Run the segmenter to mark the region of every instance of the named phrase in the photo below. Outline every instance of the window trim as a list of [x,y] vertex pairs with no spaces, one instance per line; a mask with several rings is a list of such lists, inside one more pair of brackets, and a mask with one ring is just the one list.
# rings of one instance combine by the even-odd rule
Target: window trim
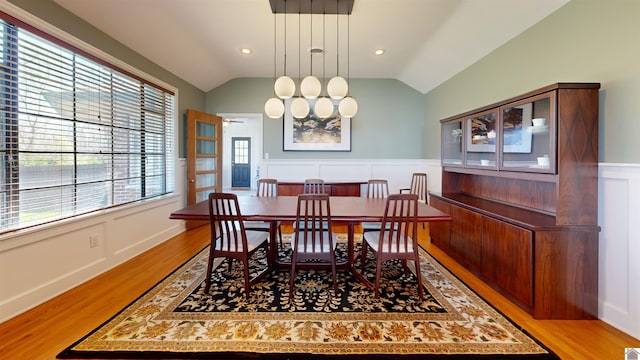
[[177,87],[168,84],[143,71],[132,66],[117,58],[41,19],[6,0],[0,0],[0,17],[43,38],[100,64],[173,96],[173,115],[171,120],[174,128],[173,135],[173,170],[174,190],[171,192],[147,198],[139,199],[98,209],[87,213],[82,213],[42,223],[4,231],[0,231],[0,239],[10,238],[13,234],[17,235],[34,230],[38,231],[44,228],[60,225],[64,225],[77,220],[85,220],[89,217],[99,216],[114,211],[128,208],[179,196],[180,182],[178,142],[179,134],[179,92]]

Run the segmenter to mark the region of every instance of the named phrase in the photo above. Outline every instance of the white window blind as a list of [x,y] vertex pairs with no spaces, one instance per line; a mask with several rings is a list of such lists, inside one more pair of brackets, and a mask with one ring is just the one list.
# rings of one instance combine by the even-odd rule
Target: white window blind
[[99,59],[91,58],[64,43],[43,37],[9,18],[0,20],[0,153],[2,160],[0,171],[0,233],[53,221],[101,209],[166,194],[175,191],[174,174],[173,114],[174,95],[170,92],[109,65]]

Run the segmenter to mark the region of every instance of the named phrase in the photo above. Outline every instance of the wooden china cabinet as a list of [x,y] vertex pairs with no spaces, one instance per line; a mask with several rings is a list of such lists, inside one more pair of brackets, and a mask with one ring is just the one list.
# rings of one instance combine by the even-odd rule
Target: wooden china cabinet
[[538,319],[596,319],[598,294],[598,240],[600,228],[597,223],[598,195],[598,109],[600,83],[557,83],[516,97],[441,120],[442,162],[442,193],[430,193],[430,205],[452,215],[451,223],[434,223],[430,225],[432,242],[507,297]]

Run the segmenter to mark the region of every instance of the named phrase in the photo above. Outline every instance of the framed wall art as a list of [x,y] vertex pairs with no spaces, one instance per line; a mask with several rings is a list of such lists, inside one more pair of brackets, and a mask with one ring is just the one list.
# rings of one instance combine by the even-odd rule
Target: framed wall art
[[337,102],[334,102],[334,111],[332,115],[325,119],[320,119],[315,113],[313,109],[316,100],[308,100],[310,107],[310,112],[305,118],[297,119],[293,117],[290,110],[291,98],[285,101],[285,111],[283,125],[283,151],[351,151],[351,119],[339,116],[337,109]]

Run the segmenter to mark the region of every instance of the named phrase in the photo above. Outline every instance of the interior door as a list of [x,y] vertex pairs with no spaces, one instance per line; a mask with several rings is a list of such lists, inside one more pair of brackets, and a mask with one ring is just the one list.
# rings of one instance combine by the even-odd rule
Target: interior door
[[251,188],[251,137],[232,137],[232,155],[231,159],[232,183],[233,188]]
[[[223,126],[221,117],[189,109],[187,109],[187,127],[186,131],[187,145],[186,151],[187,193],[187,206],[207,199],[209,193],[222,191],[222,152]],[[203,222],[187,221],[187,228],[203,225]]]

